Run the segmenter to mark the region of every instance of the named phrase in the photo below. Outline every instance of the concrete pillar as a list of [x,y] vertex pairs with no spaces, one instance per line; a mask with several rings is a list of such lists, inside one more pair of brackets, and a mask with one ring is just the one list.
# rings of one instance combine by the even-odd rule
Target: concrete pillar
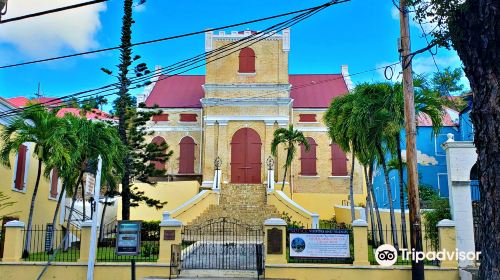
[[[444,250],[451,253],[456,251],[456,241],[455,222],[451,220],[445,219],[437,223],[439,239],[440,251]],[[441,260],[440,266],[444,268],[457,268],[458,264],[456,259],[451,260],[446,258],[443,260]]]
[[[449,198],[452,218],[456,224],[456,245],[459,252],[475,252],[474,228],[472,209],[471,191],[470,186],[470,171],[472,167],[477,161],[477,156],[475,147],[473,142],[458,141],[454,141],[452,135],[448,134],[449,139],[442,145],[446,152],[449,194]],[[459,260],[459,267],[465,267],[473,264],[473,261]]]
[[22,260],[23,242],[23,230],[25,226],[24,222],[18,221],[11,221],[4,224],[5,230],[4,248],[2,262],[18,262]]
[[264,224],[265,236],[265,256],[266,264],[283,264],[287,263],[286,242],[286,228],[287,224],[283,219],[277,218],[272,218],[265,220]]
[[367,233],[368,225],[365,220],[358,219],[352,222],[354,245],[354,260],[353,265],[358,266],[366,266],[370,265],[368,257],[368,237]]
[[[86,221],[82,222],[81,227],[80,248],[80,255],[78,261],[79,262],[88,262],[91,243],[90,241],[91,239],[91,231],[92,223],[91,219]],[[97,246],[97,243],[93,245]]]
[[218,146],[216,157],[218,156],[222,159],[221,166],[221,170],[222,176],[220,179],[221,183],[229,182],[229,168],[228,170],[230,160],[230,156],[229,152],[230,150],[229,145],[231,137],[228,138],[227,129],[228,121],[218,121],[218,133],[217,142],[218,140],[217,148]]
[[172,246],[173,244],[180,245],[182,240],[181,235],[182,222],[178,220],[170,218],[170,212],[163,212],[163,219],[160,224],[160,236],[159,257],[157,262],[162,263],[170,264],[171,260]]

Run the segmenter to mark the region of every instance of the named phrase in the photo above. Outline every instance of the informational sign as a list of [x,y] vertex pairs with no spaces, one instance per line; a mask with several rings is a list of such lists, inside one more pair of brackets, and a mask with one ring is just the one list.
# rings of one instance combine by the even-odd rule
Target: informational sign
[[141,225],[141,221],[119,221],[118,224],[116,246],[116,255],[138,255],[140,252]]
[[49,252],[52,251],[53,241],[53,235],[54,231],[53,230],[54,228],[52,224],[47,224],[46,228],[45,243],[45,252]]
[[335,229],[331,230],[313,229],[291,229],[289,239],[290,257],[303,258],[350,258],[350,249],[349,230],[341,230]]

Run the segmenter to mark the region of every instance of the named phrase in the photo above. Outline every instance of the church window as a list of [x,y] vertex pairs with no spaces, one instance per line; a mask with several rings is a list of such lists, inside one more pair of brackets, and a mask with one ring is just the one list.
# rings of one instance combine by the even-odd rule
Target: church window
[[300,144],[301,152],[301,159],[300,157],[301,165],[301,171],[300,175],[307,176],[313,176],[317,175],[316,164],[317,157],[316,156],[316,149],[317,145],[314,139],[310,137],[306,138],[310,146],[310,148],[307,152],[305,145]]
[[251,48],[247,47],[241,50],[239,54],[239,73],[255,73],[255,57],[256,59],[255,53]]
[[347,170],[347,159],[346,155],[338,145],[332,142],[331,146],[332,168],[332,176],[346,176],[348,175]]

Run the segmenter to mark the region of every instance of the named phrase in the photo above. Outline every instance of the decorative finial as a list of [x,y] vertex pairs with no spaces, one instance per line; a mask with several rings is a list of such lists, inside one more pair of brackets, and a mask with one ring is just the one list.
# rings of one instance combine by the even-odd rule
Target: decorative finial
[[269,156],[266,161],[267,167],[268,165],[268,170],[273,170],[274,168],[274,159],[270,156]]
[[221,158],[218,155],[214,161],[214,165],[216,170],[220,170],[220,169],[222,162]]

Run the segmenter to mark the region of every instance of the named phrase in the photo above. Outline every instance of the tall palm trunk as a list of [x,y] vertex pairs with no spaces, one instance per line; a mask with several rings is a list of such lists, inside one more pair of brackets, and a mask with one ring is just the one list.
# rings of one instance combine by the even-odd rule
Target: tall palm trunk
[[281,190],[282,191],[284,191],[285,181],[286,181],[286,177],[288,166],[286,163],[285,167],[283,179]]
[[393,246],[395,247],[398,252],[399,250],[398,240],[397,233],[397,228],[395,219],[395,215],[393,203],[392,192],[390,183],[389,176],[385,159],[385,156],[381,146],[377,144],[377,151],[379,155],[384,174],[385,181],[386,185],[387,193],[389,204],[391,227]]
[[367,169],[365,165],[364,169],[365,177],[367,181],[367,186],[369,189],[368,191],[373,201],[373,205],[375,209],[375,212],[377,220],[378,230],[379,236],[379,240],[381,244],[384,244],[384,237],[381,219],[379,210],[378,205],[371,181],[372,175],[371,175],[373,171],[372,167],[370,167],[370,171],[369,173],[370,175],[367,174]]
[[87,216],[86,215],[86,205],[85,192],[85,188],[83,182],[83,181],[80,182],[81,186],[81,190],[82,202],[83,207],[82,209],[83,217],[83,221],[85,221]]
[[371,232],[371,236],[373,244],[373,246],[378,246],[377,233],[376,235],[375,225],[375,221],[373,207],[371,199],[371,195],[370,192],[367,192],[366,201],[366,211],[365,215],[370,218]]
[[39,157],[38,162],[37,175],[36,179],[31,200],[30,209],[28,219],[27,229],[26,233],[25,242],[24,246],[23,257],[27,257],[29,255],[31,239],[33,216],[35,203],[38,190],[41,177],[42,161],[41,157]]
[[[284,188],[286,179],[286,175],[288,170],[289,164],[290,161],[288,160],[291,156],[290,152],[291,154],[290,147],[287,151],[287,157],[285,163],[285,167],[283,179],[281,191],[284,191]],[[289,148],[291,144],[289,142]]]
[[351,215],[352,223],[355,219],[355,214],[354,199],[353,184],[354,174],[355,158],[355,154],[353,150],[352,155],[351,169],[350,180],[349,192],[350,196],[350,203]]
[[[66,235],[64,239],[64,242],[68,242],[67,240],[70,232],[71,230],[71,218],[73,213],[74,207],[76,200],[76,196],[78,191],[78,187],[80,184],[81,179],[82,181],[82,178],[84,171],[82,168],[79,175],[73,192],[71,205],[69,213],[67,220],[66,227],[67,230]],[[66,248],[68,246],[65,246],[65,250]]]
[[408,248],[407,239],[406,223],[405,206],[404,185],[403,170],[403,162],[401,154],[401,138],[399,133],[398,132],[396,142],[397,154],[398,164],[399,186],[400,203],[401,215],[401,224],[402,244],[403,248]]
[[51,234],[52,238],[52,243],[50,246],[50,251],[52,251],[55,241],[54,235],[56,228],[56,222],[58,214],[64,193],[66,186],[66,182],[63,182],[62,188],[61,188],[56,206],[52,221],[52,230]]

